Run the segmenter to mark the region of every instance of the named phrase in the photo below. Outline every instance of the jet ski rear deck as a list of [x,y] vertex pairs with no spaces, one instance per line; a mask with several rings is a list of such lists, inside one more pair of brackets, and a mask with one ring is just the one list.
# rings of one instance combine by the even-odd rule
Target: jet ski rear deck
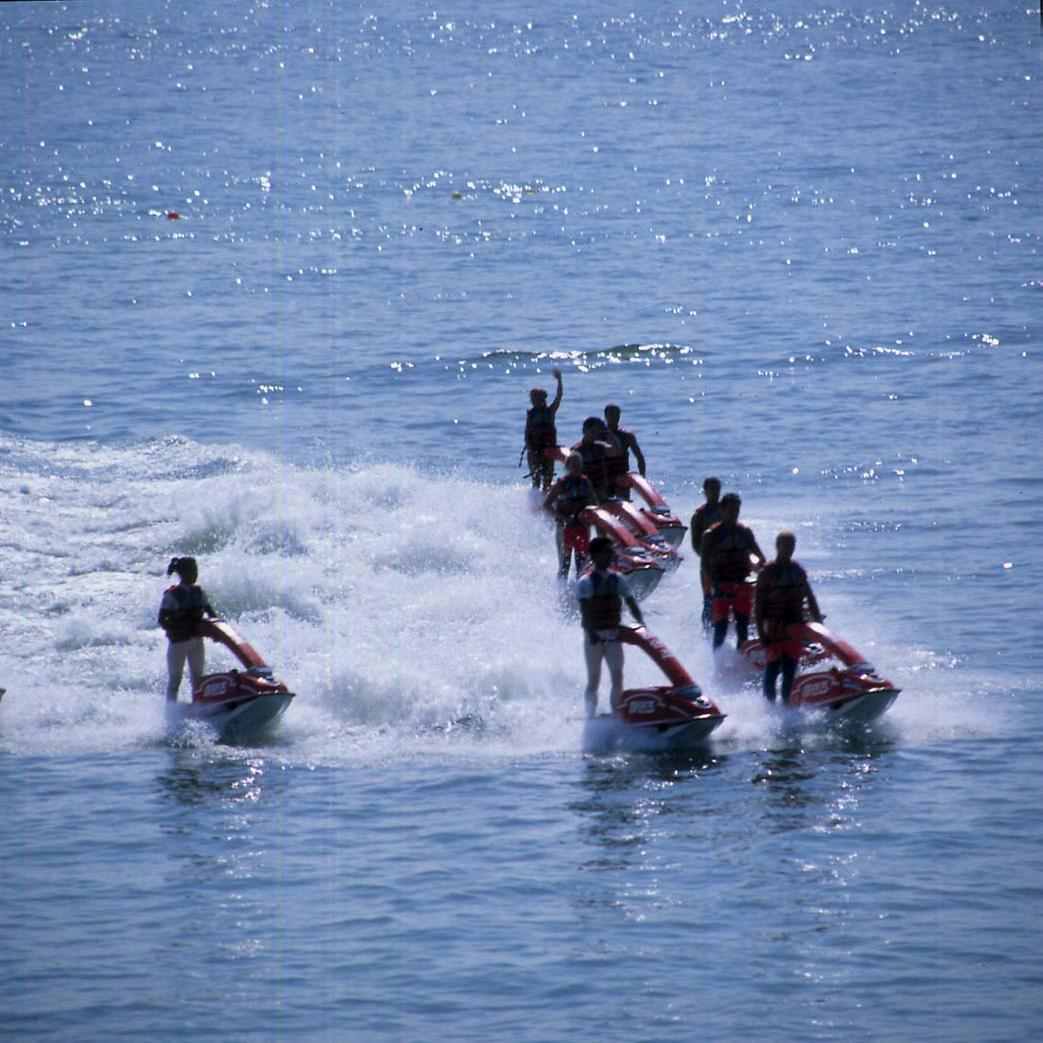
[[623,690],[618,711],[587,719],[584,729],[584,746],[589,749],[624,748],[647,750],[672,750],[696,748],[703,745],[714,730],[722,724],[726,715],[706,696],[681,663],[658,638],[642,627],[618,627],[620,641],[643,650],[660,668],[671,684]]
[[[829,718],[866,724],[886,712],[902,691],[877,673],[875,668],[862,653],[819,623],[806,622],[791,625],[786,633],[789,638],[803,642],[805,651],[800,660],[800,667],[823,665],[821,670],[796,675],[787,708],[824,711]],[[760,640],[753,639],[743,643],[739,651],[744,658],[759,671],[764,669],[765,655]]]
[[187,718],[202,721],[214,728],[222,741],[236,741],[262,734],[270,728],[286,710],[295,696],[282,681],[277,679],[258,652],[228,623],[218,620],[203,620],[197,627],[197,633],[227,647],[246,669],[208,674],[202,678],[184,712]]

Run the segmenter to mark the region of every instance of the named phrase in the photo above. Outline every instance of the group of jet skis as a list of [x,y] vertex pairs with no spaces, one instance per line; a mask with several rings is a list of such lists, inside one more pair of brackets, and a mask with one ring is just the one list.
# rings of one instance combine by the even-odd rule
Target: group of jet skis
[[[713,626],[715,647],[722,644],[730,613],[735,617],[740,661],[753,673],[764,674],[768,660],[788,663],[782,678],[785,710],[837,722],[865,724],[885,713],[900,692],[859,651],[825,627],[802,569],[786,555],[788,534],[780,534],[779,558],[767,568],[803,579],[762,599],[789,602],[774,620],[765,620],[763,608],[758,610],[758,628],[768,640],[745,633],[754,600],[753,573],[767,563],[748,530],[726,514],[739,497],[727,496],[719,503],[709,499],[693,518],[693,547],[704,541],[729,544],[716,560],[731,560],[732,582],[712,580],[703,561],[704,623]],[[534,398],[526,433],[531,478],[545,509],[556,517],[561,580],[567,579],[573,559],[578,574],[592,569],[585,552],[590,532],[611,540],[615,550],[613,569],[624,576],[635,601],[648,597],[667,573],[677,569],[682,560],[679,551],[688,529],[645,475],[629,471],[629,449],[635,450],[642,473],[644,461],[633,434],[618,426],[619,409],[608,406],[605,421],[593,416],[583,423],[583,439],[570,450],[558,445],[552,415],[540,424],[539,401]],[[620,625],[615,629],[620,642],[642,649],[663,671],[668,684],[624,690],[613,713],[600,715],[587,723],[617,744],[651,748],[684,748],[700,745],[726,718],[661,641],[642,626]],[[779,664],[770,668],[766,694],[772,699]],[[565,474],[552,483],[554,462],[565,463]]]
[[[541,505],[556,516],[561,580],[567,579],[574,558],[577,573],[592,568],[586,554],[590,532],[610,541],[614,550],[613,570],[624,576],[633,602],[644,600],[681,562],[680,549],[688,529],[644,474],[644,458],[633,434],[619,426],[619,407],[606,407],[604,420],[593,416],[584,422],[582,440],[569,451],[558,444],[555,421],[562,394],[561,374],[556,369],[557,395],[550,405],[543,390],[533,388],[526,426],[526,448],[533,487]],[[710,526],[715,496],[693,515],[693,548],[703,552],[704,623],[714,602],[714,647],[722,643],[730,609],[735,615],[740,662],[765,675],[765,693],[773,696],[776,671],[764,667],[784,651],[790,667],[782,673],[785,708],[838,722],[868,723],[886,712],[900,691],[878,673],[867,658],[824,626],[809,586],[782,592],[789,610],[767,631],[759,608],[756,623],[768,641],[745,634],[752,599],[750,549],[763,566],[761,550],[729,535],[728,557],[735,572],[730,578],[709,576],[705,567],[707,540],[720,539],[726,521],[725,497],[720,500],[721,519]],[[618,618],[614,639],[642,650],[663,671],[667,684],[624,690],[612,713],[592,717],[587,723],[589,741],[655,749],[681,749],[701,745],[726,717],[666,646],[643,626],[625,626]],[[295,697],[251,645],[226,622],[200,615],[186,636],[218,642],[235,654],[242,668],[202,676],[194,687],[191,704],[179,704],[184,715],[210,724],[222,739],[245,739],[273,725]],[[565,463],[565,474],[554,482],[555,462]],[[782,552],[767,571],[789,561]],[[630,471],[630,452],[636,456],[639,472]]]

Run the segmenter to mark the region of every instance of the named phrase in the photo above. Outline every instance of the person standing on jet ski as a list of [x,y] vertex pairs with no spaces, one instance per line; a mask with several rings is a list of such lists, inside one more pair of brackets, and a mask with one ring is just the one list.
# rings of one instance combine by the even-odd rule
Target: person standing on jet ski
[[597,417],[588,417],[582,424],[582,440],[570,448],[580,454],[583,462],[583,471],[589,479],[599,502],[611,496],[609,471],[610,461],[622,456],[624,452],[618,440],[603,420]]
[[171,559],[167,569],[167,576],[177,573],[181,582],[164,591],[158,615],[158,623],[165,631],[169,641],[167,653],[168,681],[166,696],[169,701],[176,701],[186,661],[189,667],[193,692],[204,674],[205,656],[203,638],[196,633],[197,624],[206,616],[215,617],[215,613],[204,590],[197,583],[199,566],[193,557],[176,557]]
[[734,614],[738,647],[747,640],[749,620],[752,609],[752,585],[747,581],[752,570],[751,555],[762,565],[766,560],[751,530],[738,520],[742,499],[735,493],[727,493],[720,499],[720,520],[705,531],[701,543],[701,558],[711,585],[713,632],[713,648],[717,649],[724,643],[727,633],[730,613]]
[[[720,509],[719,504],[721,485],[719,478],[711,476],[705,479],[702,486],[705,502],[694,510],[690,524],[690,536],[692,547],[697,556],[701,556],[701,546],[703,534],[709,527],[720,519]],[[712,624],[712,606],[711,585],[703,564],[701,564],[701,580],[703,591],[703,603],[702,618],[704,629],[709,629]]]
[[602,661],[608,662],[611,682],[610,703],[613,712],[617,711],[623,690],[623,648],[619,638],[622,615],[622,604],[626,604],[638,625],[643,626],[643,617],[624,576],[611,568],[616,552],[610,539],[596,536],[589,544],[594,569],[579,581],[576,590],[584,633],[584,648],[587,673],[585,696],[587,716],[592,718],[596,713]]
[[610,404],[605,406],[604,415],[609,430],[616,438],[622,450],[622,454],[608,458],[607,467],[611,495],[626,500],[630,500],[630,488],[615,484],[617,477],[630,471],[630,452],[633,451],[639,474],[644,477],[646,470],[645,459],[633,432],[619,426],[621,411],[618,405]]
[[763,683],[764,696],[772,703],[776,697],[776,682],[781,670],[782,678],[781,697],[784,704],[788,702],[803,648],[802,642],[788,637],[787,630],[790,625],[803,623],[805,603],[812,619],[820,623],[823,618],[804,569],[792,558],[796,542],[795,534],[784,530],[776,536],[776,558],[762,569],[757,580],[755,594],[755,624],[766,655]]
[[526,415],[525,446],[533,488],[548,491],[554,478],[554,461],[546,456],[546,451],[557,447],[556,415],[563,396],[563,385],[561,371],[556,366],[553,371],[557,387],[555,399],[548,406],[546,389],[536,387],[530,390],[530,408]]
[[583,571],[589,549],[589,526],[580,520],[581,513],[587,506],[596,506],[598,502],[589,479],[582,472],[582,456],[573,450],[565,460],[565,474],[553,484],[544,502],[544,508],[555,515],[557,523],[557,543],[559,558],[559,579],[563,581],[568,579],[571,561],[574,556],[577,576]]

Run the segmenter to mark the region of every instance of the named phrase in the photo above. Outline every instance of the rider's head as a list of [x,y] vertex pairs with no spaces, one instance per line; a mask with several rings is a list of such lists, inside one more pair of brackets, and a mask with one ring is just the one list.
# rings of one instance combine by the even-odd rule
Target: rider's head
[[782,531],[777,534],[775,544],[778,557],[788,560],[792,555],[795,549],[796,539],[794,533],[787,531]]
[[544,388],[535,387],[530,390],[530,400],[533,406],[539,406],[546,405],[547,397],[547,392]]
[[607,422],[610,427],[616,427],[619,422],[621,414],[621,410],[619,406],[614,404],[605,405],[604,411],[604,415]]
[[721,490],[721,482],[719,478],[712,476],[708,476],[704,481],[701,488],[709,501],[714,502],[718,500]]
[[734,521],[738,518],[741,506],[741,498],[737,493],[731,492],[721,497],[720,502],[721,515],[725,519]]
[[571,476],[578,476],[582,473],[583,461],[581,454],[575,451],[571,451],[567,456],[564,465],[566,472]]
[[176,557],[171,559],[168,565],[167,572],[168,577],[176,572],[183,582],[190,584],[195,583],[198,577],[198,566],[196,560],[191,557]]
[[582,431],[584,438],[597,439],[604,431],[606,426],[604,420],[595,416],[586,418],[583,422]]
[[604,570],[610,566],[615,556],[615,548],[610,538],[598,536],[590,541],[589,550],[591,558],[595,566]]

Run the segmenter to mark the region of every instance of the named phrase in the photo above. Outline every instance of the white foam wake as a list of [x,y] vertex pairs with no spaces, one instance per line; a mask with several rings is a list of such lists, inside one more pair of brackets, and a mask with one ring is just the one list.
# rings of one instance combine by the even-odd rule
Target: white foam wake
[[[6,637],[0,656],[0,740],[7,748],[38,751],[107,750],[166,740],[164,638],[154,623],[168,559],[175,554],[195,554],[210,598],[300,696],[280,726],[280,745],[310,758],[401,755],[463,741],[484,751],[577,750],[582,729],[562,726],[580,713],[583,670],[578,624],[556,611],[554,539],[520,487],[497,486],[463,475],[429,475],[392,463],[340,470],[288,466],[264,453],[165,439],[123,448],[0,441],[0,520],[11,537],[0,546],[0,630]],[[967,682],[942,661],[868,628],[864,606],[838,592],[829,597],[831,617],[906,690],[892,713],[897,723],[925,737],[994,726],[978,700],[954,697]],[[692,561],[662,584],[646,607],[646,619],[730,716],[718,738],[733,747],[769,742],[774,724],[755,688],[716,664],[699,629],[696,572]],[[652,665],[631,653],[627,665],[627,685],[660,682]],[[218,670],[234,665],[222,650],[211,646],[209,665]]]

